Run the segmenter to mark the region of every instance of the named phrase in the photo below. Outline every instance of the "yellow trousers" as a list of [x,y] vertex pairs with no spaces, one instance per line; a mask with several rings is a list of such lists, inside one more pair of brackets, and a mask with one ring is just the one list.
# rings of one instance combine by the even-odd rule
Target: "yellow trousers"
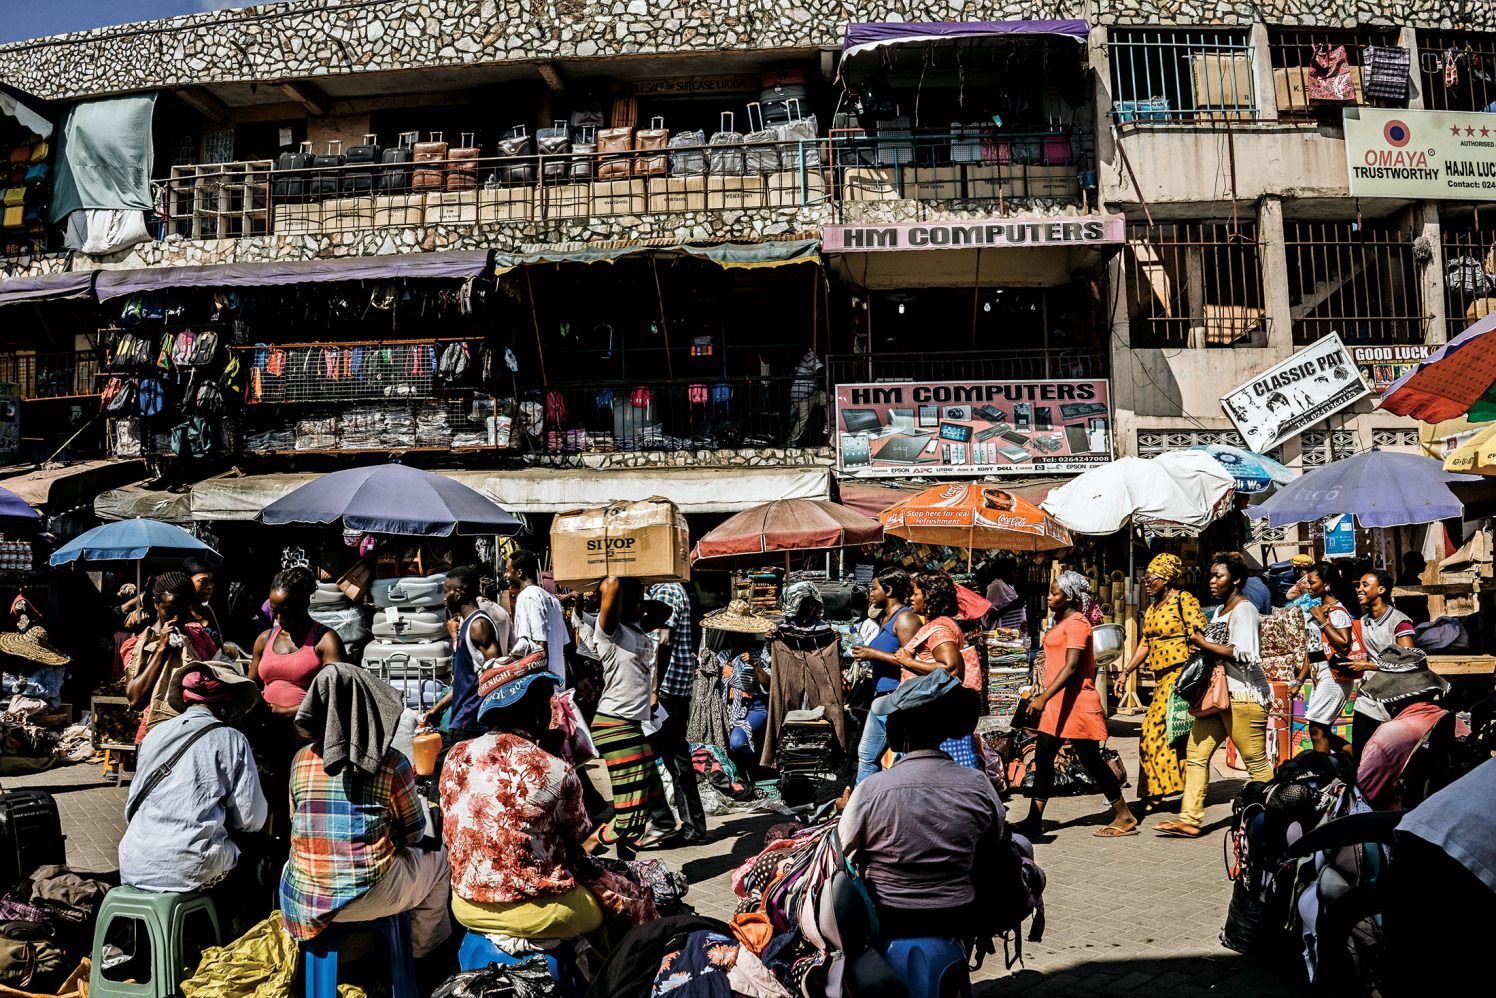
[[452,894],[452,914],[461,925],[480,934],[498,934],[527,939],[569,939],[595,930],[602,926],[603,912],[594,895],[579,884],[568,893],[514,902],[491,903],[471,901]]
[[1206,795],[1209,782],[1211,757],[1225,739],[1231,738],[1253,781],[1265,782],[1272,778],[1272,769],[1266,753],[1266,732],[1269,713],[1267,707],[1254,701],[1233,701],[1228,711],[1195,719],[1188,738],[1185,784],[1180,814],[1183,823],[1199,827],[1203,821]]

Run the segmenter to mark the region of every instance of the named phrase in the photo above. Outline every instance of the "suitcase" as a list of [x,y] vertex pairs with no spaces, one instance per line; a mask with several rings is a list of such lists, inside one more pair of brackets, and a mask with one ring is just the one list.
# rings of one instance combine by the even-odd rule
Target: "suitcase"
[[[429,141],[413,143],[413,160],[417,164],[445,161],[448,157],[448,145],[443,139],[443,133],[431,132]],[[445,186],[445,166],[421,166],[417,165],[413,171],[412,178],[412,188],[418,190],[442,190]]]
[[553,127],[538,129],[536,137],[538,151],[542,158],[542,181],[546,183],[558,183],[566,180],[571,149],[570,131],[565,120],[554,120]]
[[776,750],[778,770],[783,774],[792,772],[811,773],[837,773],[843,759],[843,753],[836,738],[835,729],[829,721],[787,721],[781,724]]
[[815,581],[815,585],[823,608],[823,617],[827,622],[854,624],[860,623],[867,616],[868,602],[868,590],[859,583],[847,581]]
[[741,176],[744,172],[743,134],[735,131],[735,117],[732,112],[723,112],[720,119],[718,131],[711,136],[709,146],[718,148],[709,148],[707,154],[710,175],[718,176]]
[[347,151],[345,161],[348,166],[369,167],[363,170],[348,170],[343,174],[341,188],[344,193],[368,193],[373,191],[376,174],[375,167],[381,162],[384,152],[377,142],[377,135],[366,133],[363,137],[363,144],[350,147]]
[[463,191],[476,189],[478,185],[477,170],[477,162],[480,152],[474,140],[475,133],[462,133],[462,143],[459,147],[449,150],[449,158],[454,161],[448,168],[446,179],[446,190],[451,191]]
[[401,678],[387,680],[405,699],[406,708],[424,712],[429,711],[448,691],[451,685],[439,679]]
[[313,161],[310,142],[302,142],[298,152],[280,154],[272,171],[272,198],[278,200],[297,200],[305,197],[307,185],[307,171]]
[[388,607],[374,614],[371,629],[373,635],[377,640],[415,643],[446,640],[448,636],[447,622],[449,617],[445,610],[426,610],[402,607]]
[[376,580],[370,588],[375,607],[444,607],[443,585],[447,575],[443,574],[421,577],[406,577]]
[[312,594],[309,601],[309,606],[316,609],[339,610],[349,608],[352,604],[347,595],[334,583],[318,581],[316,590]]
[[[333,172],[314,172],[311,183],[311,193],[315,198],[336,195],[339,191],[342,175],[341,169]],[[342,153],[342,140],[329,140],[327,154],[315,156],[313,166],[319,168],[342,168],[347,160]]]
[[762,106],[756,102],[751,102],[746,106],[750,131],[744,135],[744,148],[745,170],[748,175],[780,173],[780,150],[776,141],[778,137],[776,129],[767,127],[762,115]]
[[61,831],[59,813],[54,799],[50,794],[35,790],[17,790],[0,795],[0,891],[6,891],[30,875],[39,867],[49,865],[66,865],[65,837]]
[[636,151],[660,150],[654,155],[634,158],[633,171],[635,176],[652,175],[662,175],[668,173],[668,157],[664,151],[668,147],[669,131],[664,126],[664,118],[658,116],[651,119],[651,126],[646,129],[640,129],[635,133],[633,145]]
[[575,183],[588,183],[594,179],[596,168],[596,155],[598,150],[596,136],[596,129],[590,126],[584,126],[574,130],[571,148],[572,155],[568,164],[567,179]]
[[442,679],[451,675],[453,650],[451,643],[445,640],[415,643],[375,640],[366,645],[362,659],[362,667],[378,674],[382,679]]
[[398,148],[384,150],[381,160],[382,167],[376,179],[376,189],[383,192],[402,192],[411,189],[413,169],[410,165],[413,161],[413,148],[418,132],[407,132],[400,135]]
[[526,132],[525,126],[521,125],[510,129],[504,138],[498,142],[498,151],[500,156],[513,158],[500,161],[498,170],[500,183],[507,186],[524,186],[534,182],[533,142]]
[[629,128],[600,129],[597,133],[597,142],[600,161],[597,168],[597,179],[602,180],[621,180],[630,177],[630,158],[617,154],[630,152],[632,145],[633,129]]

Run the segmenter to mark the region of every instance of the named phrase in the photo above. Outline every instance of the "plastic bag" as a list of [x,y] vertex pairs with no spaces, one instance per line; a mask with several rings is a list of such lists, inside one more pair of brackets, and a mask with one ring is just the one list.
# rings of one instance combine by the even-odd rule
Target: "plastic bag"
[[556,983],[551,977],[547,962],[543,956],[535,956],[520,963],[504,966],[493,964],[479,970],[459,972],[446,980],[432,994],[432,998],[559,998],[560,993]]
[[1171,686],[1168,696],[1166,724],[1167,728],[1167,740],[1170,745],[1188,736],[1193,724],[1194,718],[1189,712],[1190,705],[1179,695],[1175,687]]

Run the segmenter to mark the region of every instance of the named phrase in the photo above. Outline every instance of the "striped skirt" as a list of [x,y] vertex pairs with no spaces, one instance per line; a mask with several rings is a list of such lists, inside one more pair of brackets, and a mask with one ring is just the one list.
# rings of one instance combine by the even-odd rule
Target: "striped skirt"
[[653,808],[663,803],[663,788],[653,755],[639,723],[601,714],[594,716],[590,729],[595,747],[607,766],[612,789],[614,816],[599,833],[600,842],[616,845],[619,858],[631,858],[634,853],[633,844],[645,833]]

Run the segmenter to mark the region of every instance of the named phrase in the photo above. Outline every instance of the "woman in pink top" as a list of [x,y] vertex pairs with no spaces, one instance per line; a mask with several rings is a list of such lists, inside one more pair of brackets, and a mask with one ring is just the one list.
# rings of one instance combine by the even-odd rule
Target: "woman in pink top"
[[276,625],[256,640],[249,676],[262,687],[263,696],[273,714],[287,720],[287,734],[294,732],[294,718],[315,676],[324,664],[344,662],[344,646],[335,632],[313,620],[309,614],[309,602],[316,585],[310,570],[297,567],[281,571],[272,582],[269,601]]

